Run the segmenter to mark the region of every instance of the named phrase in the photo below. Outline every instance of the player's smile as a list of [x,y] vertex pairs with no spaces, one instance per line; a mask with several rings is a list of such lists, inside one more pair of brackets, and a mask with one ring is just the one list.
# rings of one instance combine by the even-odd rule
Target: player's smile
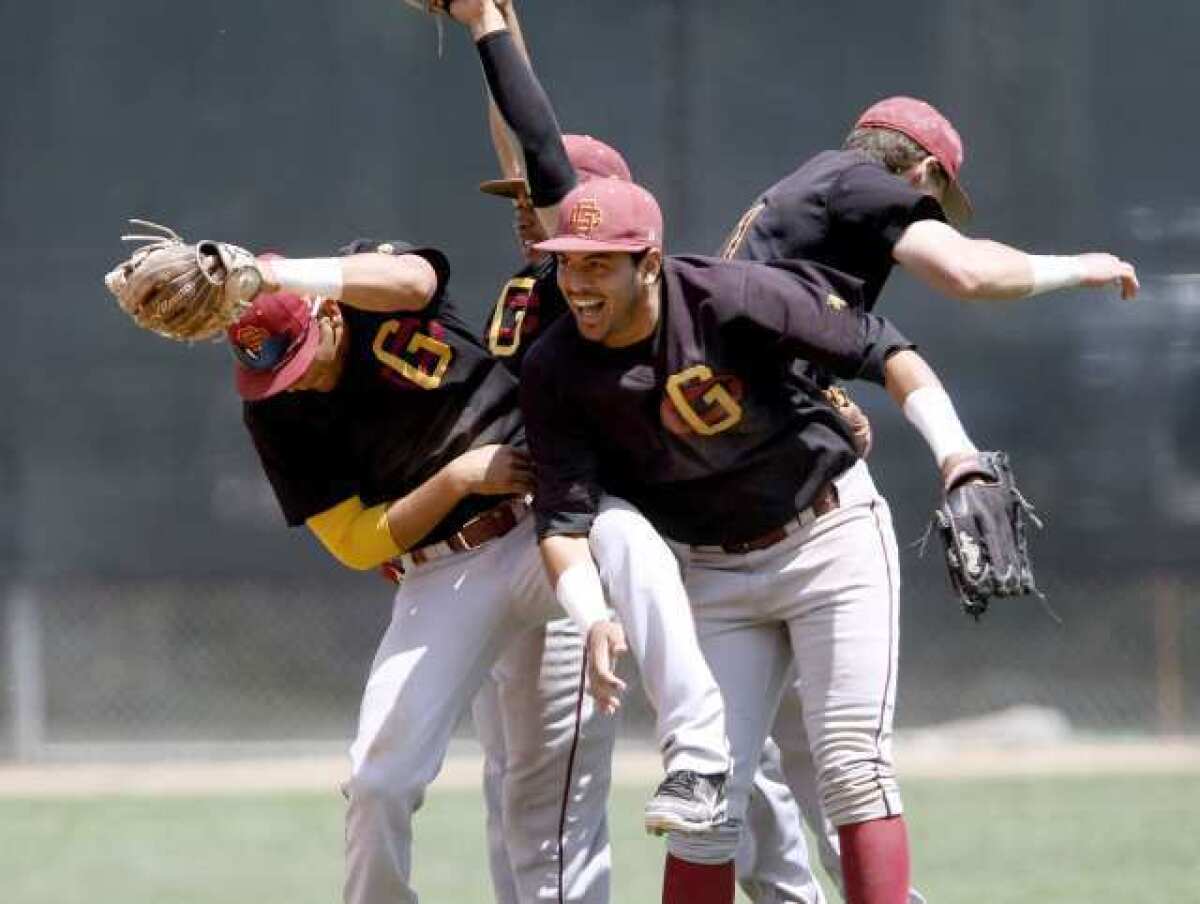
[[566,252],[557,254],[559,287],[567,301],[581,336],[586,340],[614,346],[626,345],[645,335],[646,318],[639,309],[637,267],[631,254],[623,252]]
[[587,338],[596,340],[602,338],[604,333],[603,327],[607,319],[606,314],[606,302],[604,298],[593,295],[568,296],[568,300],[579,330]]

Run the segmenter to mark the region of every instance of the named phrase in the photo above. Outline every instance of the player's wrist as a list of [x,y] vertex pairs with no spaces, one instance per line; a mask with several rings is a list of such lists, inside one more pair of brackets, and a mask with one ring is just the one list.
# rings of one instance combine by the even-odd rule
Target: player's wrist
[[1031,282],[1027,297],[1067,288],[1080,286],[1086,275],[1084,264],[1078,256],[1026,255],[1031,271]]
[[305,297],[317,297],[337,300],[341,298],[344,290],[344,278],[341,258],[308,258],[304,259],[273,258],[259,262],[260,270],[265,266],[271,273],[270,281],[274,283],[275,290],[288,292]]
[[555,584],[555,594],[559,603],[587,638],[598,623],[608,622],[608,608],[599,574],[591,558],[571,564],[560,574]]
[[461,458],[456,458],[443,467],[437,476],[442,484],[441,491],[450,496],[457,502],[464,498],[471,493],[471,480]]
[[484,4],[484,8],[480,16],[467,23],[468,30],[472,40],[477,42],[492,34],[508,31],[508,25],[505,17],[492,3]]
[[909,393],[903,404],[904,414],[926,441],[940,469],[944,469],[949,461],[973,454],[978,451],[963,427],[951,400],[940,386],[923,386]]

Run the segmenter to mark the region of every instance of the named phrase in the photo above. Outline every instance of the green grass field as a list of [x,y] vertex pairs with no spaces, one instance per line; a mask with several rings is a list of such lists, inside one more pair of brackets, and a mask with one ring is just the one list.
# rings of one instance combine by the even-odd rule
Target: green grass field
[[[340,899],[341,800],[332,794],[155,799],[130,797],[69,800],[0,800],[0,900],[5,904],[227,904],[330,904]],[[916,881],[932,904],[1088,904],[1117,901],[1192,904],[1200,900],[1200,776],[1184,776],[966,781],[909,781],[906,788]],[[443,792],[432,795],[417,822],[416,878],[423,900],[434,904],[481,904],[490,900],[484,859],[481,801],[475,792]],[[640,833],[641,789],[621,788],[614,793],[611,812],[615,854],[613,903],[657,902],[662,843]]]

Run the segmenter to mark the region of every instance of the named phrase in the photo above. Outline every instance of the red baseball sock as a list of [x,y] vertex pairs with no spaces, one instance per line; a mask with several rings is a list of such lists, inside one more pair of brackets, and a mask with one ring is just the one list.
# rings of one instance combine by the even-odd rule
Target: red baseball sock
[[906,826],[902,816],[897,816],[854,824],[839,826],[838,831],[840,842],[846,904],[906,904],[910,881],[909,855]]
[[697,864],[682,860],[668,853],[665,867],[662,904],[734,904],[734,865],[732,861],[719,864]]

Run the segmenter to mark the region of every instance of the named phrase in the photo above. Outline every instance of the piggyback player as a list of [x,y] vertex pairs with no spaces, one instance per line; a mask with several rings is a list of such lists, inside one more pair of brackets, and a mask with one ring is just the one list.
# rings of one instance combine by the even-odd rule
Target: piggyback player
[[[719,689],[694,639],[686,597],[676,559],[650,523],[622,499],[606,496],[592,530],[601,575],[588,559],[554,581],[558,599],[584,631],[608,625],[604,589],[618,611],[636,586],[653,587],[659,603],[626,620],[631,645],[641,667],[644,687],[657,715],[656,730],[667,776],[647,808],[647,827],[680,826],[703,831],[724,818],[723,784],[729,761]],[[549,102],[498,9],[491,3],[456,0],[450,14],[467,25],[476,43],[491,94],[514,130],[528,179],[513,178],[485,185],[485,190],[515,195],[518,234],[524,241],[545,236],[541,223],[554,217],[559,200],[575,185],[629,180],[629,169],[617,151],[589,136],[561,136]],[[524,377],[522,362],[535,336],[566,310],[553,257],[534,251],[527,267],[503,288],[487,330],[492,351]],[[683,614],[685,635],[671,636],[661,615],[668,610]],[[697,775],[713,776],[710,795],[696,796],[690,793]],[[602,680],[623,687],[614,673],[604,668]],[[612,693],[601,698],[614,710],[619,697]],[[607,662],[609,646],[600,644],[595,651]],[[682,783],[690,792],[682,798],[673,790]]]
[[[574,315],[551,328],[527,360],[521,395],[539,482],[535,503],[542,549],[552,580],[589,551],[586,540],[602,491],[620,492],[680,547],[701,645],[724,695],[734,762],[728,790],[729,821],[701,834],[672,833],[664,891],[665,902],[732,902],[734,854],[752,775],[791,666],[796,669],[788,692],[801,696],[825,810],[838,827],[843,849],[842,871],[850,904],[898,904],[908,895],[908,843],[892,764],[890,741],[896,670],[898,592],[896,555],[887,509],[857,458],[849,430],[812,383],[792,371],[796,358],[807,360],[835,374],[883,382],[898,403],[939,381],[892,326],[863,312],[857,279],[801,263],[751,264],[662,255],[662,219],[652,195],[630,183],[605,182],[577,187],[562,203],[557,236],[538,247],[558,254],[559,280]],[[946,475],[975,451],[956,419],[953,428],[920,426]]]

